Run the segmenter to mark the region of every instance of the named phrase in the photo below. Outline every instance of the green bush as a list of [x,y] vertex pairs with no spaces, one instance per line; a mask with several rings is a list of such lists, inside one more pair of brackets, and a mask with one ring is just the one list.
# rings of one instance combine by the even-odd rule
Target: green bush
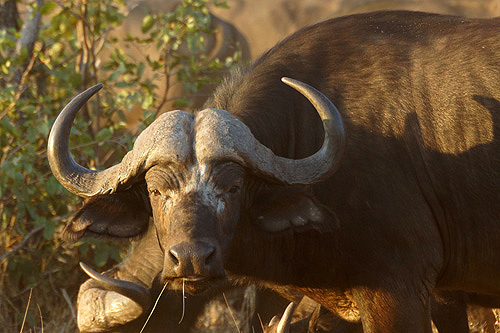
[[[126,9],[124,0],[39,1],[17,1],[17,5],[27,8],[20,26],[41,17],[39,31],[28,45],[19,46],[24,32],[11,28],[0,30],[0,307],[0,326],[6,331],[15,331],[37,329],[50,330],[52,324],[59,331],[75,329],[70,306],[79,285],[85,278],[77,267],[79,261],[84,261],[102,270],[121,260],[121,246],[101,240],[82,240],[72,244],[60,239],[66,221],[79,207],[80,199],[66,191],[52,175],[46,159],[47,138],[50,128],[58,113],[73,95],[98,82],[105,82],[104,90],[92,99],[77,118],[72,131],[71,146],[76,161],[91,168],[106,167],[113,164],[131,147],[132,137],[126,130],[125,115],[136,105],[142,106],[143,119],[139,127],[146,127],[165,101],[155,95],[155,83],[143,75],[145,68],[161,71],[170,79],[174,77],[183,84],[185,92],[192,93],[211,80],[207,73],[228,68],[240,59],[238,54],[228,59],[208,61],[203,54],[203,33],[210,33],[210,16],[207,8],[208,0],[184,0],[173,12],[146,16],[142,28],[145,36],[137,37],[128,36],[122,40],[107,37],[111,31],[122,23]],[[138,63],[127,54],[123,42],[155,45],[161,52],[161,58]],[[112,51],[110,56],[100,60],[101,51],[106,49]],[[189,99],[180,98],[178,105],[188,105]],[[182,44],[187,46],[188,53],[179,51]],[[224,2],[213,5],[225,6]]]

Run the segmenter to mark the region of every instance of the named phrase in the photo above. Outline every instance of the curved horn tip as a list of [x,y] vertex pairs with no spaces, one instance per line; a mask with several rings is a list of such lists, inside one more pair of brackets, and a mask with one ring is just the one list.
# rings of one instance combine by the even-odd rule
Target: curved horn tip
[[90,94],[90,96],[92,96],[98,92],[98,91],[102,89],[104,85],[102,83],[98,83],[88,88],[81,93],[74,97],[78,97],[78,96]]
[[79,262],[79,264],[82,270],[90,277],[94,279],[96,279],[96,276],[99,276],[100,274],[89,266],[82,262]]
[[291,324],[293,310],[295,309],[295,303],[291,301],[285,310],[281,319],[278,324],[277,329],[277,333],[286,333],[290,331],[290,322]]
[[320,98],[327,99],[323,94],[315,88],[308,84],[299,80],[290,78],[288,77],[282,77],[281,80],[282,82],[296,90],[303,95],[312,102],[310,97],[307,96],[311,94],[311,92],[305,92],[311,90],[317,94],[318,94]]
[[104,85],[101,83],[99,83],[95,85],[87,89],[97,90],[95,91],[97,91],[103,88]]
[[268,326],[270,328],[277,324],[278,322],[279,324],[280,318],[278,315],[274,315],[276,316],[273,316],[271,320],[269,321]]
[[100,287],[106,290],[116,292],[132,300],[140,305],[143,309],[147,309],[149,307],[151,300],[151,296],[149,291],[146,287],[130,281],[121,280],[104,275],[97,272],[84,263],[80,261],[80,265],[83,271],[92,279],[100,285]]
[[309,87],[315,89],[308,84],[299,80],[288,77],[282,77],[281,80],[282,82],[291,87],[297,90],[296,87],[299,87],[304,86]]
[[293,82],[297,82],[297,80],[287,77],[285,77],[285,76],[281,78],[281,81],[286,84],[289,85],[295,83]]

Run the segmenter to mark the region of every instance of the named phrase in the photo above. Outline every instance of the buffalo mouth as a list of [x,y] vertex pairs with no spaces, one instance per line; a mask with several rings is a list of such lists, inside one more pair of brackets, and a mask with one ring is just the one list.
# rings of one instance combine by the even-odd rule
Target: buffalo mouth
[[222,277],[191,276],[182,277],[170,278],[167,279],[169,285],[171,289],[182,290],[187,293],[191,295],[198,295],[221,288],[227,282],[226,278]]

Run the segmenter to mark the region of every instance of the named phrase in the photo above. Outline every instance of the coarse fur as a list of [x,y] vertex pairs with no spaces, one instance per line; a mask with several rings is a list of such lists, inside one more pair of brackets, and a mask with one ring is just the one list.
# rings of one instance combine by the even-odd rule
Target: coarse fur
[[[425,303],[426,294],[436,286],[495,293],[499,290],[490,265],[483,265],[485,258],[477,261],[476,253],[488,254],[492,263],[498,226],[494,223],[500,219],[498,210],[492,208],[498,200],[498,132],[499,44],[495,33],[500,27],[500,20],[468,20],[463,18],[407,12],[379,12],[335,19],[303,30],[274,47],[249,69],[226,83],[230,94],[224,91],[213,99],[216,107],[225,108],[248,125],[259,140],[281,155],[295,158],[309,155],[321,143],[320,124],[309,106],[297,100],[296,93],[276,83],[280,76],[290,76],[309,83],[328,95],[344,116],[348,143],[343,166],[331,180],[313,188],[318,198],[340,216],[342,243],[335,248],[335,236],[323,243],[321,237],[307,240],[310,270],[286,270],[285,277],[294,277],[297,285],[315,269],[314,255],[319,248],[324,251],[320,257],[324,264],[335,262],[336,274],[329,275],[331,284],[342,288],[345,277],[351,285],[361,285],[357,298],[368,298],[374,286],[369,285],[383,272],[387,273],[403,267],[409,269],[407,276],[422,275],[421,290],[413,296]],[[247,276],[278,281],[275,272],[283,268],[264,264],[278,262],[285,251],[272,250],[276,243],[272,236],[267,245],[261,243],[267,238],[258,235],[244,244],[257,247],[245,247],[238,255],[253,254],[244,260],[239,256],[235,264]],[[398,301],[382,295],[376,301],[390,309]],[[288,232],[291,244],[297,244],[304,234]],[[414,247],[420,248],[421,254],[413,253],[405,258],[399,255]],[[420,272],[413,271],[415,262],[422,262],[424,257],[427,262]],[[392,289],[408,289],[402,282],[389,282]],[[366,328],[384,319],[368,317]],[[380,257],[393,258],[393,263],[379,261]],[[245,230],[241,236],[250,238],[253,234]],[[302,254],[293,253],[290,257],[295,259]],[[476,228],[479,222],[485,228]]]

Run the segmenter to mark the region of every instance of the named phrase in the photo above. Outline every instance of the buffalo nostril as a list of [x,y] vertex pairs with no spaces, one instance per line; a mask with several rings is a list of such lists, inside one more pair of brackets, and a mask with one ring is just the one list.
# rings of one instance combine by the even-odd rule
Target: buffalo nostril
[[179,265],[179,254],[176,250],[172,248],[169,252],[169,255],[172,261],[176,266]]
[[216,247],[207,243],[199,241],[194,243],[182,242],[171,247],[168,253],[168,263],[177,276],[207,275],[216,267],[217,257]]
[[206,265],[210,264],[214,257],[215,257],[214,253],[215,255],[215,248],[212,248],[208,253],[205,258],[205,263]]

